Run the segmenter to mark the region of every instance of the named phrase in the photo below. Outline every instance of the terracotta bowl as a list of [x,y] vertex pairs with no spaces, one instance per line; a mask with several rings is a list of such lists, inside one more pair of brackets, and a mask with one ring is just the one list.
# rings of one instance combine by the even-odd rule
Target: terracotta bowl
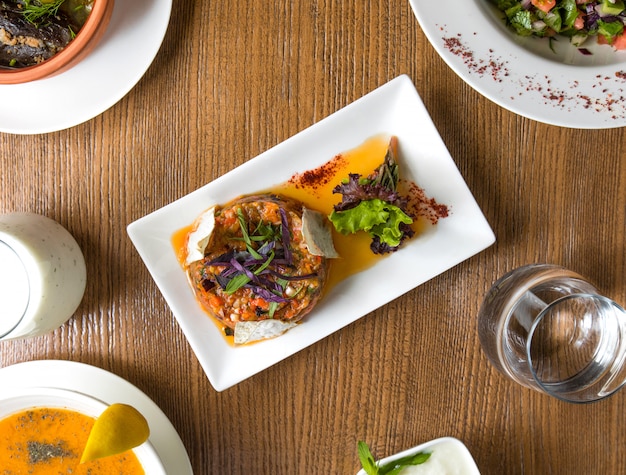
[[86,21],[74,39],[61,51],[42,63],[32,66],[16,69],[0,68],[0,84],[15,84],[24,83],[54,76],[63,72],[76,65],[92,51],[100,40],[105,32],[113,12],[114,0],[95,0],[91,11]]

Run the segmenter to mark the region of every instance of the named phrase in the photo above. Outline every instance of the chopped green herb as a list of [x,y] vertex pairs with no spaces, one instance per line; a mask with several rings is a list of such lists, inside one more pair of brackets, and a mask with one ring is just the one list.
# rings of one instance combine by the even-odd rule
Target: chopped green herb
[[[232,279],[228,283],[225,289],[226,293],[232,293],[244,286],[252,280],[246,273],[237,275]],[[266,257],[268,258],[252,271],[254,275],[258,275],[269,266],[274,258],[274,253],[273,251]],[[262,259],[263,257],[259,255],[259,259]]]
[[239,208],[236,212],[242,234],[242,238],[232,238],[244,240],[248,254],[254,259],[254,263],[247,267],[247,271],[236,275],[228,281],[225,290],[227,293],[231,294],[248,284],[253,279],[252,275],[259,275],[270,266],[276,254],[272,251],[260,253],[253,243],[260,243],[259,250],[271,242],[278,241],[281,236],[280,226],[275,226],[261,222],[259,222],[255,230],[251,233],[248,228],[248,224],[242,210]]
[[245,274],[238,274],[233,277],[228,283],[225,289],[225,293],[231,294],[244,286],[252,280]]
[[56,16],[60,7],[66,0],[54,0],[48,3],[43,3],[37,0],[25,0],[24,7],[23,5],[22,13],[26,20],[31,23],[36,25],[42,20],[44,20],[49,17]]
[[293,262],[293,256],[290,247],[290,234],[288,229],[287,212],[282,208],[278,208],[281,215],[281,224],[266,223],[259,221],[253,231],[242,209],[238,208],[236,214],[241,232],[241,237],[231,236],[230,239],[244,241],[246,250],[237,251],[229,251],[211,260],[208,264],[224,266],[223,270],[216,276],[217,282],[226,293],[231,294],[244,287],[250,288],[254,294],[260,297],[269,303],[275,303],[268,308],[268,317],[273,318],[274,314],[279,308],[279,304],[288,301],[294,294],[285,295],[289,282],[310,279],[316,274],[296,275],[289,275],[289,269]]
[[238,221],[242,232],[242,238],[232,238],[235,239],[240,239],[244,241],[248,252],[256,259],[261,259],[262,257],[257,251],[253,245],[253,242],[261,243],[264,244],[269,242],[278,241],[281,239],[281,226],[274,225],[270,223],[259,222],[256,228],[250,233],[246,219],[240,207],[236,212]]
[[381,464],[376,462],[367,444],[363,441],[359,441],[357,446],[360,462],[367,475],[396,475],[404,468],[408,466],[419,465],[425,463],[430,457],[432,453],[420,452],[394,460],[385,464]]
[[372,455],[368,445],[362,441],[358,441],[357,448],[360,461],[363,468],[368,475],[378,475],[378,467]]

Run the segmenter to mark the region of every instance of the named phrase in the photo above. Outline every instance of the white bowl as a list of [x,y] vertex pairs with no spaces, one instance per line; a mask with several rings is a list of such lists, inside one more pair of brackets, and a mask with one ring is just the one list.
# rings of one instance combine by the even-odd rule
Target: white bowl
[[[0,420],[18,412],[32,408],[42,407],[57,408],[62,408],[76,411],[92,417],[97,417],[107,408],[108,404],[90,396],[75,391],[53,388],[16,388],[15,390],[5,391],[5,397],[0,400]],[[154,447],[149,440],[133,450],[147,475],[166,475],[164,467]]]
[[[408,473],[431,475],[481,475],[474,460],[466,446],[458,439],[451,437],[442,437],[425,443],[404,451],[380,460],[378,464],[385,464],[407,456],[413,455],[419,452],[432,452],[431,457],[424,463],[413,467],[411,471],[407,470]],[[366,475],[365,469],[361,469],[356,475]],[[404,470],[399,473],[403,474]]]

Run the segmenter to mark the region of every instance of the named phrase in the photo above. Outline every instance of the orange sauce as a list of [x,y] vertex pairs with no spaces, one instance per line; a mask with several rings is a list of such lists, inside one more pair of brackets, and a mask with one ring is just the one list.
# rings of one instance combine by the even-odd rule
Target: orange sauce
[[[341,201],[341,194],[333,194],[332,190],[344,180],[350,172],[367,176],[380,166],[385,156],[389,142],[389,136],[376,136],[368,140],[356,148],[338,155],[317,170],[319,176],[307,177],[307,172],[296,175],[286,182],[271,188],[268,192],[280,194],[299,200],[307,207],[328,215],[332,212],[334,205]],[[330,269],[325,291],[327,292],[340,282],[350,276],[366,269],[373,265],[384,256],[374,254],[370,249],[371,238],[365,231],[346,236],[336,232],[333,228],[333,241],[340,258],[330,260]]]
[[70,409],[50,408],[43,407],[24,410],[0,420],[0,473],[37,475],[52,474],[93,475],[141,475],[145,473],[138,459],[132,451],[82,464],[78,463],[95,419],[91,417]]
[[[373,136],[354,149],[342,153],[316,169],[297,174],[286,182],[258,192],[280,194],[300,201],[308,208],[328,215],[332,212],[334,205],[341,201],[341,194],[333,194],[333,189],[352,173],[359,174],[366,178],[383,163],[389,144],[390,137],[386,135]],[[367,269],[386,256],[373,253],[370,248],[371,238],[368,233],[362,232],[350,235],[343,235],[333,230],[333,243],[341,258],[330,259],[329,275],[324,292],[326,293],[340,282],[352,275]],[[179,262],[183,265],[186,255],[187,237],[193,228],[193,223],[173,233],[171,240]],[[429,221],[421,216],[411,224],[416,236],[425,229]],[[406,186],[418,189],[414,184],[401,182],[399,187]],[[215,319],[222,330],[226,327]]]
[[172,245],[176,253],[177,258],[179,262],[183,267],[186,257],[186,251],[189,233],[193,230],[193,223],[178,230],[173,234],[171,239]]

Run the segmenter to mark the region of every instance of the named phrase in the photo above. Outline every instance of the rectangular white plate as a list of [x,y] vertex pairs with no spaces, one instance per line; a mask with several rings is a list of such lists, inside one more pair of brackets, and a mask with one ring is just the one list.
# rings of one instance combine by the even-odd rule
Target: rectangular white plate
[[[410,79],[402,75],[328,117],[201,188],[128,225],[129,236],[171,309],[214,388],[222,391],[265,369],[329,335],[488,247],[495,241],[494,235],[440,137]],[[252,345],[237,347],[229,345],[214,322],[198,305],[170,242],[174,232],[190,224],[211,205],[224,203],[240,195],[253,193],[287,181],[295,173],[317,168],[340,153],[357,147],[367,139],[378,134],[396,135],[399,140],[399,154],[404,177],[415,182],[440,203],[449,205],[450,216],[409,242],[397,252],[379,261],[374,267],[350,277],[334,287],[300,325],[279,337]]]

